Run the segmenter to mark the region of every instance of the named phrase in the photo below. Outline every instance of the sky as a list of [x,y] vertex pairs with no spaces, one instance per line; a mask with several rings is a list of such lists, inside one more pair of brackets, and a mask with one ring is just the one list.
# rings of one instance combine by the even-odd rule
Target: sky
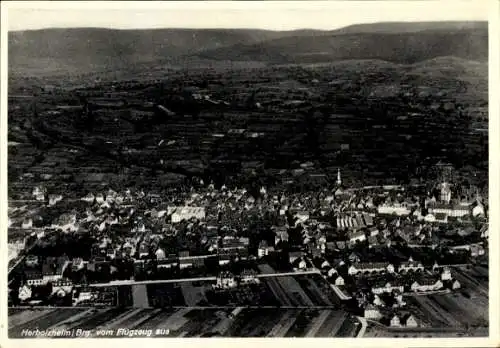
[[330,30],[353,24],[381,22],[418,21],[471,21],[488,19],[487,1],[474,0],[416,1],[412,0],[400,1],[385,0],[387,1],[276,1],[248,2],[244,1],[170,2],[122,2],[118,1],[108,2],[66,2],[62,1],[34,2],[3,2],[2,9],[7,8],[8,31],[25,30],[55,27],[59,28],[74,27],[96,27],[122,29],[163,28],[249,28],[275,30],[316,29]]

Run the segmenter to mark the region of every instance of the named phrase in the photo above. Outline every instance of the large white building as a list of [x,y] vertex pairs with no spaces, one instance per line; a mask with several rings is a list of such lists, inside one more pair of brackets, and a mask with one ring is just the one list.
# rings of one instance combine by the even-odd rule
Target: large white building
[[410,215],[411,211],[408,205],[404,202],[403,203],[385,204],[378,206],[378,213],[381,214],[392,215],[405,216]]
[[434,215],[439,214],[444,214],[450,217],[462,217],[471,214],[471,209],[469,205],[455,205],[447,203],[432,203],[428,205],[428,212]]
[[192,218],[200,220],[204,220],[206,215],[204,207],[196,207],[184,206],[182,207],[168,207],[168,214],[171,214],[171,219],[172,223],[177,223],[184,220],[188,220]]
[[357,241],[361,242],[366,240],[366,236],[364,232],[364,231],[359,230],[357,231],[350,232],[348,236],[351,243],[355,243]]

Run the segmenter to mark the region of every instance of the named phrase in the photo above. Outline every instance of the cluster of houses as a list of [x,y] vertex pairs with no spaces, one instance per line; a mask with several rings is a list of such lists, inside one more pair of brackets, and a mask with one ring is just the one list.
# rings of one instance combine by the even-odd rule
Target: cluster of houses
[[36,285],[44,285],[50,282],[52,283],[63,279],[63,274],[70,263],[70,260],[66,257],[51,257],[45,258],[41,263],[38,256],[32,255],[28,255],[25,260],[25,266],[24,273],[26,280],[26,284],[31,286]]
[[219,290],[225,290],[235,288],[239,286],[243,286],[253,284],[259,284],[260,282],[257,276],[257,272],[253,271],[254,270],[245,269],[240,274],[236,276],[232,272],[226,271],[220,272],[217,277],[216,282],[213,286],[214,289]]
[[416,328],[420,326],[420,324],[416,317],[410,313],[401,313],[403,314],[395,313],[391,313],[383,314],[374,306],[370,305],[365,308],[365,318],[377,321],[391,327],[396,328]]
[[[92,260],[72,260],[72,268],[93,270],[110,268],[110,261],[123,258],[134,261],[134,272],[140,273],[146,269],[150,260],[155,260],[155,267],[159,270],[184,270],[202,268],[208,260],[214,259],[221,266],[240,260],[264,258],[279,251],[282,244],[290,244],[290,229],[300,229],[302,241],[300,245],[290,245],[294,251],[290,252],[290,264],[297,270],[304,270],[313,266],[320,268],[332,284],[339,286],[345,285],[346,277],[359,277],[386,274],[417,274],[425,271],[421,263],[410,260],[397,266],[383,262],[351,262],[346,274],[341,274],[325,260],[322,265],[310,265],[307,258],[318,259],[332,251],[337,252],[350,248],[361,242],[368,242],[370,247],[385,245],[389,246],[393,238],[400,237],[409,243],[432,238],[432,222],[421,221],[416,223],[410,212],[420,210],[418,199],[411,198],[387,199],[381,204],[374,204],[375,196],[343,189],[340,169],[337,176],[337,188],[325,189],[318,193],[302,194],[273,193],[262,187],[257,198],[244,189],[223,187],[215,188],[213,184],[206,185],[200,180],[201,187],[172,195],[146,194],[142,192],[117,192],[111,189],[104,192],[90,193],[78,199],[88,205],[84,212],[64,213],[51,224],[50,228],[69,233],[83,229],[90,231],[96,242],[92,248]],[[438,203],[435,198],[427,200],[424,208],[431,214],[444,214],[457,217],[465,216],[465,210],[476,217],[484,214],[484,208],[479,197],[474,205],[460,205],[449,211],[442,210],[451,204],[451,186],[443,183]],[[265,216],[272,219],[273,240],[252,241],[253,236],[248,230],[248,218],[255,217],[262,220]],[[50,275],[46,266],[39,274],[27,268],[27,286],[40,285],[63,279],[61,269]],[[405,284],[413,291],[439,290],[442,286],[437,281],[416,276],[412,284]],[[201,242],[176,246],[177,250],[166,249],[162,246],[164,238],[196,236]],[[58,206],[64,199],[58,195],[48,195],[44,187],[35,187],[33,194],[36,200],[45,201],[49,197],[48,207]],[[402,288],[400,282],[387,282],[374,288],[374,293],[391,292]],[[27,218],[22,227],[31,231],[34,222]],[[250,255],[250,246],[254,242],[258,243],[256,255]],[[347,240],[336,240],[339,231],[346,232]],[[469,249],[479,255],[481,251],[474,246]],[[487,238],[487,229],[480,234]],[[245,233],[251,237],[242,237],[241,232]]]
[[[364,294],[359,300],[363,303],[364,313],[364,318],[378,322],[391,327],[417,327],[421,325],[416,318],[405,311],[407,304],[404,300],[404,294],[408,291],[412,293],[424,293],[440,291],[451,291],[460,289],[461,285],[459,281],[453,278],[449,268],[443,268],[439,275],[433,274],[422,274],[418,277],[403,279],[405,278],[397,278],[391,281],[385,281],[381,280],[377,281],[371,285],[371,295]],[[388,296],[392,301],[392,306],[388,306],[384,299]],[[367,297],[371,297],[371,301],[367,301]]]

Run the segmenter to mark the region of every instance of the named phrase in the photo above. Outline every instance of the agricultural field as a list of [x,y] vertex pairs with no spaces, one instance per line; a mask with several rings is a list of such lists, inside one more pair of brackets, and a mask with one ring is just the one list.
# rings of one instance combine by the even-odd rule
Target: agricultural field
[[275,298],[279,300],[281,306],[287,307],[308,306],[313,304],[312,300],[311,300],[293,277],[273,277],[271,278],[266,278],[262,279],[262,283],[266,285],[271,291]]
[[488,327],[488,311],[487,298],[483,301],[466,297],[463,292],[454,292],[452,293],[435,295],[421,296],[416,296],[408,298],[408,302],[416,316],[422,321],[423,326],[434,327],[469,328]]
[[[473,336],[463,329],[450,330],[436,329],[438,330],[428,329],[391,329],[379,324],[375,324],[370,321],[363,337],[366,338],[436,338],[464,337],[469,336]],[[474,336],[482,336],[480,332]]]
[[359,322],[347,313],[342,311],[328,310],[293,309],[279,309],[263,308],[259,309],[229,308],[213,308],[199,309],[186,307],[182,308],[154,309],[133,308],[91,309],[80,308],[46,309],[28,309],[12,311],[9,323],[9,336],[13,338],[20,337],[22,329],[82,329],[91,331],[91,337],[95,337],[97,330],[116,330],[120,328],[143,330],[152,330],[163,329],[168,330],[168,337],[209,337],[214,336],[239,337],[354,337],[359,329]]
[[463,289],[464,288],[470,293],[471,297],[478,298],[488,298],[489,288],[489,279],[488,268],[481,266],[476,266],[469,269],[463,268],[456,268],[452,271],[454,276],[461,284]]
[[335,293],[331,288],[329,283],[319,275],[305,275],[301,276],[296,276],[295,278],[302,288],[307,295],[313,300],[315,305],[320,306],[336,307],[341,301]]
[[33,329],[37,328],[41,330],[50,328],[60,322],[68,320],[72,317],[86,311],[83,309],[63,308],[61,309],[49,309],[17,310],[14,312],[9,311],[9,326],[8,333],[10,338],[20,338],[22,330],[27,329]]
[[206,297],[208,301],[203,305],[210,306],[250,306],[254,307],[259,306],[275,306],[279,305],[281,301],[271,289],[264,283],[258,284],[253,284],[248,286],[230,289],[218,290],[210,289],[206,291]]
[[187,305],[182,292],[180,285],[173,283],[165,283],[161,284],[147,284],[147,292],[150,306],[155,307],[184,306]]

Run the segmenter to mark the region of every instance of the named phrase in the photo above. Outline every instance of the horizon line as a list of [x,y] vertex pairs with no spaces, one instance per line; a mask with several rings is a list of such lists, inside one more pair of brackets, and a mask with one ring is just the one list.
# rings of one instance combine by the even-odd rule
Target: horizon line
[[437,20],[425,21],[413,20],[403,21],[385,21],[363,22],[355,23],[343,26],[326,29],[307,27],[292,29],[269,29],[254,27],[188,27],[190,26],[182,27],[143,27],[127,28],[98,26],[82,26],[66,27],[60,26],[48,27],[44,27],[32,29],[19,29],[13,30],[9,29],[6,31],[10,33],[19,32],[29,32],[47,30],[67,30],[90,29],[112,30],[119,31],[150,30],[249,30],[273,32],[315,31],[326,33],[360,25],[388,24],[392,24],[435,23],[483,23],[487,24],[489,20]]

